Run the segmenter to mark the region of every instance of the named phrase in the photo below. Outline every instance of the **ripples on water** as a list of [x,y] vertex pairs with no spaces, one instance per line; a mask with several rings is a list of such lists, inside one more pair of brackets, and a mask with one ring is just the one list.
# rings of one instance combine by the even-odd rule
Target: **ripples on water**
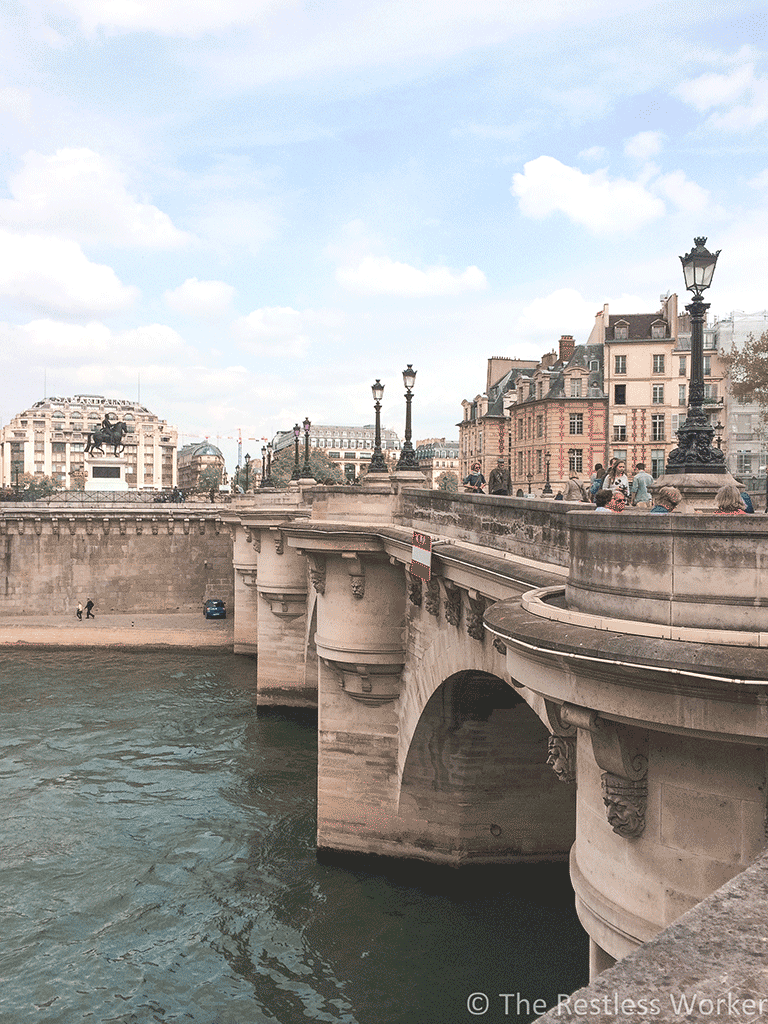
[[13,651],[0,655],[0,892],[0,1018],[1,1024],[99,1022],[194,1022],[198,1024],[298,1024],[309,1020],[361,1024],[448,1024],[473,1020],[466,1009],[467,995],[478,989],[492,996],[486,1022],[530,1019],[503,1012],[502,991],[549,1001],[586,981],[586,941],[575,919],[562,870],[489,872],[479,877],[407,866],[390,875],[317,863],[315,854],[316,724],[311,715],[257,714],[252,697],[253,661],[233,656],[180,654]]

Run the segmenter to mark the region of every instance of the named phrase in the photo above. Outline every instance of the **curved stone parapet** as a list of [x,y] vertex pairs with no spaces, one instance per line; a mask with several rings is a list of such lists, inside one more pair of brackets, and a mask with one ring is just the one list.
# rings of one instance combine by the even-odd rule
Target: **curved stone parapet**
[[[528,692],[544,700],[557,720],[577,728],[577,835],[570,859],[578,914],[593,943],[593,962],[605,966],[629,953],[750,864],[764,846],[766,833],[766,776],[768,741],[768,650],[735,631],[722,631],[717,644],[703,631],[690,628],[686,642],[663,635],[665,627],[646,627],[635,620],[633,631],[621,631],[620,620],[570,609],[562,588],[551,587],[496,604],[485,613],[486,628],[506,646],[507,670]],[[613,612],[627,619],[636,606],[614,597]]]
[[725,629],[768,632],[768,566],[765,553],[768,545],[768,517],[755,515],[719,516],[714,514],[672,515],[625,512],[620,515],[597,515],[593,512],[573,512],[568,515],[570,564],[566,595],[568,608],[608,617],[632,618],[642,622],[703,629]]

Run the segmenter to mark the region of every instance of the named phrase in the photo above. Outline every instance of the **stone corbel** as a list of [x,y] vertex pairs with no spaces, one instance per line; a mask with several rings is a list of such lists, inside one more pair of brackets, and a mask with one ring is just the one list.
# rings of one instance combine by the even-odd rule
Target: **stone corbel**
[[507,645],[503,642],[499,636],[495,636],[493,640],[493,646],[502,656],[506,656],[507,650]]
[[457,586],[445,580],[443,582],[445,590],[446,596],[444,604],[446,619],[453,626],[458,627],[460,623],[462,602],[461,597],[461,591]]
[[107,517],[102,518],[102,530],[104,535],[107,536],[109,535],[111,526],[111,520]]
[[257,568],[240,568],[238,567],[236,571],[238,572],[244,584],[248,587],[253,587],[257,585]]
[[272,613],[279,618],[289,619],[296,618],[306,612],[307,602],[307,596],[306,591],[291,591],[274,589],[276,590],[260,590],[258,594],[265,599],[270,606]]
[[214,526],[216,535],[220,535],[223,529],[225,529],[225,525],[223,521],[220,517],[217,517],[214,522]]
[[427,591],[425,604],[427,612],[434,617],[439,618],[440,610],[440,588],[439,581],[435,576],[427,583]]
[[126,519],[123,517],[119,517],[119,531],[121,536],[125,536],[127,528]]
[[143,531],[143,519],[137,518],[135,526],[136,535],[142,535]]
[[274,531],[274,535],[273,537],[275,545],[275,551],[277,555],[283,555],[284,551],[284,538],[282,533],[279,529]]
[[261,532],[257,528],[247,526],[243,528],[245,537],[246,543],[250,545],[252,544],[256,552],[260,554],[261,546]]
[[76,527],[77,525],[75,517],[70,517],[68,521],[70,535],[74,535],[76,532]]
[[168,535],[173,535],[175,531],[175,520],[170,516],[167,520],[167,531]]
[[316,554],[308,554],[309,574],[311,583],[317,593],[321,595],[325,595],[326,579],[326,560],[325,556]]
[[417,607],[421,607],[422,603],[422,580],[418,577],[412,575],[406,569],[406,578],[408,589],[408,598],[411,604]]
[[41,517],[35,517],[34,526],[34,531],[37,536],[41,536],[42,532],[42,521]]
[[189,535],[190,531],[190,520],[187,516],[183,520],[183,531],[184,535]]
[[355,664],[329,659],[322,656],[323,663],[333,670],[341,690],[353,700],[371,707],[378,707],[397,700],[400,694],[403,663],[393,664]]
[[60,534],[60,530],[59,521],[58,517],[52,517],[51,521],[52,533],[53,535],[58,537]]
[[472,638],[482,643],[485,638],[485,631],[483,623],[483,618],[486,607],[486,600],[482,595],[477,594],[473,595],[468,595],[469,609],[466,626],[468,635]]
[[159,525],[155,517],[151,517],[151,527],[153,536],[158,534]]
[[204,535],[206,527],[205,520],[201,518],[198,522],[198,531],[200,535]]
[[363,599],[365,592],[365,569],[363,563],[357,555],[353,553],[342,552],[342,557],[347,563],[347,569],[350,579],[351,592],[356,599]]
[[647,731],[601,718],[597,712],[565,703],[560,710],[561,721],[584,729],[590,737],[594,759],[603,772],[602,779],[603,798],[609,823],[616,834],[626,838],[638,838],[644,832],[647,803],[648,739]]
[[576,745],[577,741],[575,737],[556,735],[550,735],[548,742],[548,751],[547,762],[554,772],[560,782],[570,784],[576,782]]
[[93,523],[91,518],[87,517],[85,522],[86,530],[86,534],[90,536],[93,532]]

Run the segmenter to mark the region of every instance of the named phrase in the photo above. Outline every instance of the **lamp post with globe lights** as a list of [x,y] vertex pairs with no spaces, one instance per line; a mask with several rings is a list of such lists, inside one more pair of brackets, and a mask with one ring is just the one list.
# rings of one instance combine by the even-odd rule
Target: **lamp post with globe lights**
[[417,371],[413,370],[412,365],[408,364],[403,373],[403,379],[406,390],[406,406],[405,439],[399,460],[396,467],[397,471],[408,470],[418,470],[419,468],[411,440],[411,412],[412,392]]
[[367,473],[388,473],[388,470],[381,446],[381,431],[380,418],[381,402],[383,395],[384,387],[378,378],[372,386],[372,392],[374,400],[375,416],[375,441],[374,450],[369,468]]
[[301,473],[299,465],[299,440],[301,433],[301,428],[297,422],[293,428],[294,438],[294,468],[291,477],[291,481],[298,481],[301,477]]
[[311,422],[307,416],[302,423],[304,434],[304,460],[301,475],[303,479],[312,479],[312,474],[309,458],[309,442]]
[[687,289],[693,293],[693,300],[686,307],[691,319],[691,365],[689,387],[689,400],[687,418],[677,432],[678,446],[669,453],[666,470],[667,474],[726,474],[725,456],[719,447],[714,447],[712,443],[715,431],[703,409],[705,392],[703,365],[703,331],[706,314],[710,304],[703,301],[702,293],[710,287],[720,250],[713,254],[705,248],[706,236],[694,238],[695,247],[685,256],[680,257]]

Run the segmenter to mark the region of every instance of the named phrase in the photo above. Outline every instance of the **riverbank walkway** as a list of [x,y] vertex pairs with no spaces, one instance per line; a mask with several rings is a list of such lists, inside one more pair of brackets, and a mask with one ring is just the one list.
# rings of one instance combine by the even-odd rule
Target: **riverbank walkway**
[[222,620],[206,620],[201,613],[168,612],[133,614],[99,614],[97,609],[96,618],[79,621],[74,613],[64,614],[17,616],[7,616],[0,620],[0,649],[17,646],[42,647],[74,647],[79,648],[112,647],[220,649],[232,652],[234,637],[234,621],[232,617]]

